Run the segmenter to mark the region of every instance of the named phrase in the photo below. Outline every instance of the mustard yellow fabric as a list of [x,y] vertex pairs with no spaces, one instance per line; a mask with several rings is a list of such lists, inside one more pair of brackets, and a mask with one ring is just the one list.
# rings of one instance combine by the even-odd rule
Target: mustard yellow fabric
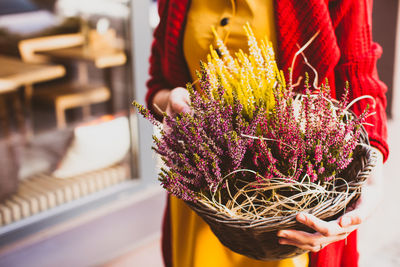
[[[255,36],[258,40],[262,39],[266,37],[272,42],[274,47],[276,47],[276,39],[274,17],[273,0],[192,0],[189,8],[183,43],[184,55],[191,73],[192,79],[197,80],[195,71],[199,69],[199,65],[200,60],[205,61],[208,53],[210,52],[209,47],[211,43],[216,48],[215,38],[211,30],[211,26],[215,27],[218,34],[225,42],[232,55],[240,49],[247,52],[247,37],[243,29],[244,25],[249,22],[254,32]],[[228,24],[221,26],[221,19],[228,18]]]
[[[192,0],[188,13],[183,43],[184,55],[194,81],[198,79],[194,71],[199,69],[200,60],[205,61],[211,44],[215,47],[215,41],[211,29],[212,24],[216,29],[221,39],[226,39],[226,44],[231,53],[241,49],[247,52],[247,38],[242,26],[249,22],[257,39],[268,38],[275,46],[276,42],[273,8],[273,0]],[[236,253],[222,245],[206,223],[179,199],[171,197],[170,206],[173,267],[233,267],[237,266],[256,267],[303,267],[308,266],[308,255],[306,254],[291,259],[269,262],[257,261]],[[225,26],[221,25],[221,20],[228,17],[228,22]]]
[[270,261],[268,262],[255,260],[244,256],[234,252],[222,245],[217,238],[212,232],[207,224],[198,216],[181,200],[171,196],[170,202],[172,243],[172,259],[174,267],[265,267],[304,267],[308,266],[308,255],[304,254],[294,258],[277,261]]

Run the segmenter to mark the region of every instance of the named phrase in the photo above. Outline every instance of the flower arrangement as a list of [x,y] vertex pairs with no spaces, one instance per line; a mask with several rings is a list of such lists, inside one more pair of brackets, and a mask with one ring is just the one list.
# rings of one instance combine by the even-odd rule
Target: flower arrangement
[[[262,40],[259,46],[250,27],[246,24],[245,29],[248,36],[249,56],[240,50],[234,58],[213,29],[220,55],[212,48],[207,63],[201,62],[201,67],[198,73],[200,90],[196,90],[191,84],[186,85],[190,94],[192,113],[171,115],[163,114],[168,131],[161,130],[162,135],[161,139],[154,137],[155,146],[154,150],[160,155],[167,168],[161,168],[160,180],[164,188],[181,199],[191,201],[197,200],[203,196],[209,196],[224,188],[225,180],[258,181],[262,183],[271,178],[278,177],[290,181],[306,180],[315,183],[322,184],[335,178],[352,160],[352,152],[357,144],[366,111],[358,117],[351,115],[348,111],[348,85],[340,103],[336,104],[330,97],[328,85],[323,85],[317,93],[312,93],[307,80],[304,96],[296,94],[292,83],[286,84],[283,73],[278,70],[272,46],[268,41]],[[141,113],[156,125],[160,125],[145,108],[135,103]]]
[[[323,219],[334,216],[359,195],[361,186],[374,163],[371,155],[363,124],[368,115],[368,108],[358,117],[348,110],[357,99],[348,104],[349,85],[339,102],[331,98],[328,82],[313,92],[306,73],[304,94],[297,93],[291,79],[286,83],[283,72],[278,69],[271,44],[266,40],[257,41],[249,25],[245,25],[245,30],[248,37],[249,55],[241,51],[232,56],[213,28],[220,54],[211,46],[207,62],[201,62],[198,74],[199,89],[187,84],[192,112],[169,115],[164,113],[164,125],[155,119],[149,110],[134,102],[140,113],[154,124],[160,127],[161,138],[153,137],[155,145],[153,149],[160,155],[165,165],[158,176],[162,186],[170,193],[187,202],[211,227],[221,242],[235,251],[257,259],[273,259],[289,257],[305,251],[282,249],[275,241],[274,248],[264,241],[277,235],[265,236],[267,232],[295,225],[295,215],[300,211],[310,212]],[[237,247],[237,240],[232,239],[246,239],[242,243],[255,244],[250,250]],[[245,234],[243,229],[262,232]],[[367,158],[359,167],[360,158]],[[368,150],[361,153],[360,147]],[[243,228],[239,232],[237,223]],[[260,247],[257,242],[265,242]],[[261,237],[253,242],[256,236]]]

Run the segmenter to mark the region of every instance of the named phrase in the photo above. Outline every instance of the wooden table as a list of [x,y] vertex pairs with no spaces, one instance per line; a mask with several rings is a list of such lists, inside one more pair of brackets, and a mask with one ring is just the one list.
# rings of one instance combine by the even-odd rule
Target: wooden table
[[18,84],[12,81],[5,79],[0,78],[0,94],[2,93],[6,93],[11,92],[17,90],[18,86]]
[[[103,69],[105,85],[112,91],[112,78],[111,67],[121,66],[127,63],[127,59],[126,55],[122,49],[116,48],[109,46],[104,46],[95,48],[89,45],[87,46],[82,45],[73,47],[56,49],[37,52],[37,54],[45,55],[57,61],[66,62],[78,62],[78,78],[79,82],[85,84],[89,83],[88,63],[92,63],[96,68]],[[112,112],[114,110],[113,103],[113,92],[111,94],[109,104],[110,104],[109,108]]]
[[[47,81],[61,77],[65,75],[65,69],[62,65],[40,64],[31,64],[23,62],[20,59],[3,55],[0,55],[0,94],[16,91],[23,86],[25,95],[25,108],[27,115],[27,119],[23,124],[28,124],[26,128],[26,133],[28,137],[32,134],[32,126],[31,128],[32,118],[31,102],[32,92],[32,84],[40,82]],[[7,117],[6,113],[4,116]]]
[[28,84],[34,84],[34,83],[46,81],[61,77],[65,75],[65,69],[62,65],[39,64],[30,64],[23,62],[17,58],[1,55],[0,56],[0,93],[14,90],[19,87]]
[[65,48],[36,52],[39,54],[46,55],[59,60],[70,60],[92,62],[98,68],[106,68],[124,65],[126,62],[126,56],[124,52],[120,49],[114,48],[109,47],[100,49],[92,49],[89,47],[79,46],[74,47]]

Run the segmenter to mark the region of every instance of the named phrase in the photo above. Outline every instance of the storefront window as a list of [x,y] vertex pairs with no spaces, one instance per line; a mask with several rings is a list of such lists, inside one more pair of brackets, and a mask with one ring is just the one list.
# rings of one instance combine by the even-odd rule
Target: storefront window
[[136,116],[132,110],[131,103],[134,98],[131,60],[130,1],[122,0],[8,0],[0,2],[0,226],[8,224],[119,184],[137,177],[137,159],[138,151],[135,138],[137,129]]

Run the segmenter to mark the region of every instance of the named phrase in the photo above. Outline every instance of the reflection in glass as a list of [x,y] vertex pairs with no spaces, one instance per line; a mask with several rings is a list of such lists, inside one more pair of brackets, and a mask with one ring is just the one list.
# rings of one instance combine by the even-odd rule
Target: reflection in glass
[[133,98],[130,61],[129,18],[130,10],[128,0],[1,0],[0,6],[0,100],[0,226],[7,224],[93,193],[129,179],[136,173],[136,147],[130,146],[137,126],[130,105]]

